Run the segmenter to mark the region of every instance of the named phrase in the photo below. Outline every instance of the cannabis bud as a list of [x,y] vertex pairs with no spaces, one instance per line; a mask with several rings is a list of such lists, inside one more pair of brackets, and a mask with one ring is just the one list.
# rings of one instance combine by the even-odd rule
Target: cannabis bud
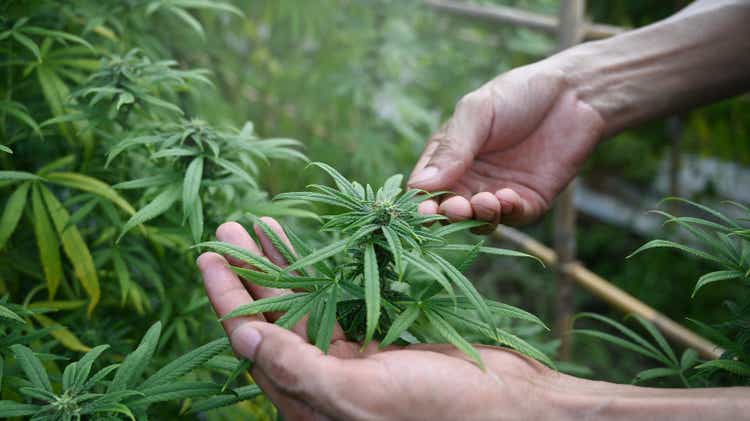
[[287,312],[276,323],[290,329],[305,315],[309,315],[307,327],[309,339],[323,350],[327,351],[335,324],[339,323],[349,339],[360,341],[365,345],[374,339],[380,340],[380,348],[393,343],[451,343],[482,365],[480,355],[466,338],[491,344],[504,345],[551,365],[548,357],[520,338],[499,327],[500,318],[520,319],[545,326],[536,316],[515,307],[483,298],[462,272],[481,252],[504,256],[533,257],[523,253],[473,244],[451,244],[445,239],[449,234],[482,225],[478,220],[429,227],[429,223],[446,219],[439,215],[420,215],[417,209],[419,201],[434,195],[418,190],[401,191],[402,175],[393,175],[378,189],[347,180],[333,168],[323,163],[313,163],[333,177],[336,188],[322,185],[310,185],[308,191],[279,194],[276,199],[316,202],[332,206],[334,213],[323,216],[319,231],[333,234],[323,247],[313,247],[289,229],[287,234],[295,250],[290,249],[262,220],[252,217],[290,264],[284,269],[264,258],[232,245],[219,242],[207,242],[200,245],[234,257],[251,265],[253,270],[237,267],[231,269],[248,281],[262,286],[295,289],[294,294],[262,299],[238,308],[224,317],[229,318],[271,311]]

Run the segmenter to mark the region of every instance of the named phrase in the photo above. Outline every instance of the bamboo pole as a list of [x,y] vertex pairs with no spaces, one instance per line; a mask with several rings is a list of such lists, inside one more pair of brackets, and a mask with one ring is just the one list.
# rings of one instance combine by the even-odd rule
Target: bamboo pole
[[553,250],[522,232],[508,226],[500,226],[492,233],[495,238],[509,241],[524,251],[541,259],[548,267],[555,268],[566,273],[570,278],[596,296],[616,308],[628,314],[636,314],[653,323],[667,337],[687,347],[695,349],[703,358],[716,359],[725,351],[711,342],[684,327],[586,268],[579,262],[571,262],[561,266],[557,255]]
[[[558,18],[511,7],[497,5],[487,6],[447,0],[424,0],[426,5],[438,11],[455,15],[489,22],[519,26],[544,32],[553,35],[557,35],[559,24]],[[583,22],[583,39],[588,40],[607,38],[624,32],[629,29],[611,25]]]
[[[570,359],[572,351],[572,336],[567,334],[572,327],[573,316],[575,312],[574,297],[574,281],[566,271],[560,269],[575,261],[577,249],[576,240],[576,208],[574,202],[576,183],[575,179],[557,198],[554,210],[554,247],[560,262],[557,272],[555,310],[555,332],[560,341],[560,347],[558,351],[558,358],[564,361]],[[573,46],[582,41],[585,7],[585,0],[561,0],[559,13],[558,50],[563,50]]]

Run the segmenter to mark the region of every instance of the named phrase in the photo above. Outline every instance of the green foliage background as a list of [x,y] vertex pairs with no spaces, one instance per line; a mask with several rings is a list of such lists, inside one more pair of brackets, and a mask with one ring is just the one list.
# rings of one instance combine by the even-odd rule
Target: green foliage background
[[[417,1],[373,0],[264,0],[221,3],[200,0],[56,1],[8,1],[0,5],[0,202],[3,212],[0,228],[0,307],[22,317],[23,323],[2,312],[3,399],[17,400],[22,370],[14,361],[25,351],[9,345],[24,343],[37,354],[55,384],[61,383],[66,362],[101,343],[111,346],[99,359],[112,364],[131,354],[153,323],[160,320],[162,332],[144,377],[181,355],[222,336],[195,269],[196,252],[187,247],[199,239],[209,239],[217,224],[247,212],[294,217],[311,216],[296,202],[269,203],[268,197],[318,180],[318,173],[301,171],[301,154],[332,164],[349,178],[380,184],[390,174],[409,171],[426,138],[449,115],[457,99],[496,74],[551,54],[555,40],[526,29],[484,24],[437,14]],[[712,268],[688,257],[676,267],[672,255],[660,251],[641,256],[637,265],[623,261],[644,239],[584,218],[579,237],[580,258],[593,269],[680,322],[687,316],[710,323],[726,319],[729,312],[720,305],[726,295],[747,296],[745,288],[718,284],[694,300],[688,299],[695,279]],[[685,149],[750,164],[748,100],[738,97],[686,115]],[[658,122],[626,133],[598,150],[588,170],[642,183],[650,179],[666,148],[664,123]],[[476,269],[486,293],[552,320],[552,277],[517,263],[483,260]],[[649,364],[638,357],[581,337],[572,369],[598,378],[626,381]],[[594,21],[638,27],[671,14],[686,2],[591,1],[587,11]],[[247,384],[231,374],[235,363],[225,352],[186,374],[185,381],[231,382],[231,388]],[[207,413],[210,418],[269,414],[269,404],[261,400]],[[147,411],[155,419],[173,417],[188,406],[178,398]],[[495,1],[554,14],[558,3],[551,0]],[[589,295],[577,294],[578,308],[619,317]],[[548,219],[528,229],[541,239],[549,239]],[[239,138],[254,146],[243,151],[235,148]],[[545,341],[532,330],[527,336],[541,346]]]

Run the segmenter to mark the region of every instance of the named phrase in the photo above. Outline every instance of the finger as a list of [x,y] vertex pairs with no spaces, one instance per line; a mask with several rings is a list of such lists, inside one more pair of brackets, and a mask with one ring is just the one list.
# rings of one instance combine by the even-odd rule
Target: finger
[[529,201],[525,199],[514,190],[509,188],[505,188],[495,192],[495,197],[499,200],[501,207],[501,222],[508,225],[520,225],[528,222],[536,218],[542,211],[534,208]]
[[[288,263],[281,253],[273,244],[271,240],[261,228],[258,224],[254,224],[254,230],[259,239],[262,246],[264,255],[270,259],[275,265],[282,267],[286,267]],[[260,220],[264,222],[281,240],[290,250],[293,250],[292,245],[283,229],[277,221],[270,217],[261,217]]]
[[340,412],[339,387],[361,387],[363,381],[372,381],[380,376],[376,366],[366,360],[353,359],[343,360],[323,354],[318,348],[303,341],[299,336],[272,324],[260,322],[252,322],[235,331],[231,340],[238,352],[254,362],[254,370],[260,370],[280,392],[304,402],[316,409],[331,415],[347,418]]
[[[253,302],[252,298],[236,274],[227,267],[228,263],[223,257],[215,253],[210,252],[200,255],[197,262],[203,278],[207,294],[217,315],[221,318],[238,307]],[[234,318],[222,321],[225,330],[230,338],[234,331],[242,325],[252,321],[264,320],[262,315],[253,315]]]
[[461,196],[453,196],[443,201],[439,206],[438,210],[440,214],[444,215],[452,222],[456,222],[471,219],[473,216],[473,211],[469,200]]
[[314,410],[303,402],[296,399],[283,393],[274,386],[272,381],[260,370],[253,370],[252,374],[253,378],[280,412],[284,419],[293,420],[302,420],[309,419]]
[[444,126],[429,139],[412,172],[407,183],[408,187],[412,187],[412,181],[419,172],[425,167],[432,157],[439,144],[438,139],[439,137],[444,136]]
[[432,191],[448,189],[463,175],[472,163],[475,156],[489,136],[493,118],[493,109],[489,92],[485,89],[480,89],[463,97],[458,103],[446,129],[436,137],[437,146],[425,166],[413,174],[408,185],[412,187]]
[[[254,225],[254,230],[260,241],[266,256],[275,264],[282,267],[286,267],[288,263],[263,230],[258,225]],[[281,239],[288,248],[294,252],[293,247],[284,230],[276,220],[270,217],[261,217],[260,219]],[[309,317],[305,315],[291,330],[307,339],[307,322]],[[337,322],[334,326],[332,341],[342,340],[346,338],[343,330]],[[269,321],[276,321],[280,315],[277,313],[266,316]]]
[[[238,222],[227,222],[217,227],[216,236],[219,241],[225,242],[245,249],[259,256],[263,256],[263,254],[258,246],[246,230]],[[286,289],[269,288],[256,285],[251,282],[245,282],[252,296],[256,299],[259,299],[291,293]],[[228,256],[227,259],[232,265],[252,269],[249,265],[242,261]]]
[[499,223],[501,214],[501,206],[499,201],[496,196],[489,192],[480,192],[471,197],[470,202],[475,219],[488,222],[487,224],[472,229],[471,231],[476,234],[486,234],[493,231]]
[[436,200],[432,199],[428,199],[418,204],[418,212],[422,215],[428,216],[429,215],[433,215],[438,213],[438,204]]

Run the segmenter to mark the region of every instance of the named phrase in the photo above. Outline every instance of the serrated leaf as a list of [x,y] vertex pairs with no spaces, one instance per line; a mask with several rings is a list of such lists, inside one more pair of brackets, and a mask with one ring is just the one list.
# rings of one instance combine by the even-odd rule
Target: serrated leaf
[[27,182],[22,184],[12,193],[8,199],[0,221],[0,250],[3,249],[7,241],[11,236],[17,227],[26,205],[30,183]]
[[42,406],[31,404],[25,404],[7,400],[0,400],[0,417],[5,418],[19,417],[33,415],[42,409]]
[[118,368],[112,381],[107,388],[107,393],[121,392],[131,388],[140,377],[151,360],[157,346],[161,332],[161,322],[155,322],[149,329],[143,337],[139,345],[136,350],[129,354]]
[[440,256],[432,252],[428,252],[428,256],[440,266],[442,270],[449,278],[461,291],[466,298],[470,300],[481,319],[485,321],[492,331],[496,331],[496,323],[490,312],[489,307],[471,282],[459,271],[451,264]]
[[680,366],[683,371],[687,370],[693,367],[698,360],[699,357],[698,352],[691,348],[687,348],[683,353],[681,357]]
[[404,270],[403,255],[403,249],[402,244],[399,238],[395,232],[388,226],[383,226],[382,229],[383,236],[385,237],[387,242],[389,251],[393,257],[394,267],[400,280]]
[[707,285],[715,282],[734,279],[741,278],[745,276],[742,272],[734,270],[722,270],[708,273],[701,276],[696,284],[690,298],[694,297],[698,291],[703,287]]
[[246,249],[227,243],[215,241],[210,241],[197,244],[193,247],[205,247],[218,253],[233,257],[266,272],[275,273],[282,271],[282,269],[277,266],[265,257],[254,254]]
[[14,354],[17,363],[33,386],[45,391],[52,393],[53,390],[47,373],[38,357],[26,346],[18,344],[10,345],[10,349]]
[[48,174],[46,177],[50,182],[75,189],[84,191],[98,195],[110,201],[122,209],[127,213],[131,215],[135,214],[135,209],[129,204],[127,200],[114,190],[112,187],[98,179],[82,174],[70,172],[57,172]]
[[281,288],[310,289],[320,287],[326,287],[332,283],[331,279],[318,277],[307,277],[277,274],[271,274],[260,272],[256,270],[248,269],[234,266],[230,266],[231,270],[247,281],[260,286],[271,288]]
[[357,194],[352,185],[346,178],[342,176],[339,172],[329,165],[321,162],[313,162],[308,165],[315,166],[321,168],[333,178],[336,185],[341,192],[352,195],[356,195]]
[[735,360],[717,359],[700,364],[695,367],[695,369],[702,370],[710,368],[722,370],[741,376],[750,377],[750,364]]
[[87,352],[77,363],[76,375],[71,386],[76,390],[83,390],[83,386],[85,385],[94,362],[103,352],[109,348],[109,345],[99,345]]
[[57,199],[46,187],[42,187],[42,194],[48,210],[62,243],[65,252],[74,269],[77,278],[89,296],[90,300],[87,312],[90,315],[100,299],[100,289],[97,272],[90,252],[78,229],[74,226],[68,226],[70,217],[65,209]]
[[661,367],[654,368],[645,370],[638,373],[633,381],[635,383],[637,383],[664,377],[672,376],[676,376],[680,374],[680,370],[672,368]]
[[147,389],[166,384],[178,379],[198,367],[202,366],[205,362],[228,349],[229,349],[229,343],[227,338],[220,338],[199,347],[179,357],[163,367],[138,386],[137,390],[141,391],[148,396],[150,395],[147,391]]
[[199,194],[203,171],[204,158],[200,156],[193,159],[188,166],[184,177],[182,193],[183,211],[184,216],[189,216],[193,209],[193,205],[195,201],[199,200],[198,196]]
[[432,233],[436,236],[441,237],[460,231],[487,225],[487,222],[482,221],[470,220],[454,222],[447,225],[436,228]]
[[[477,250],[479,253],[490,254],[498,256],[504,256],[515,257],[530,258],[535,260],[543,266],[545,266],[542,260],[535,256],[525,253],[513,250],[492,247],[480,246]],[[471,251],[475,246],[459,244],[449,244],[447,245],[440,246],[440,251]]]
[[718,258],[703,251],[681,244],[666,240],[657,240],[659,239],[650,241],[637,249],[626,258],[630,258],[646,250],[654,248],[671,248],[676,249],[706,260],[721,264],[725,264],[723,260]]
[[309,266],[326,259],[343,251],[348,243],[348,239],[344,239],[333,242],[328,245],[318,249],[307,255],[300,258],[295,262],[283,270],[287,273]]
[[416,321],[420,314],[420,308],[416,305],[409,305],[394,319],[392,324],[379,346],[381,350],[391,344],[398,339],[402,333],[406,332],[411,325]]
[[278,319],[274,323],[289,330],[290,329],[295,326],[298,321],[308,313],[315,302],[316,299],[319,299],[322,294],[325,290],[321,290],[307,294],[299,300],[295,301],[291,307]]
[[329,348],[336,323],[336,313],[339,291],[339,286],[334,284],[328,288],[329,292],[325,304],[315,338],[315,345],[325,353],[327,353]]
[[29,172],[15,171],[0,171],[0,181],[42,181],[45,179]]
[[214,395],[220,391],[220,386],[211,382],[200,382],[187,381],[183,382],[173,382],[149,387],[141,390],[145,397],[133,401],[128,403],[129,406],[136,407],[147,406],[153,403]]
[[233,389],[231,394],[214,396],[205,400],[198,402],[192,406],[190,411],[191,413],[204,412],[234,404],[246,400],[254,398],[262,393],[261,389],[256,385],[249,385],[234,389]]
[[367,345],[372,339],[379,322],[380,316],[380,299],[381,295],[380,286],[380,278],[378,264],[373,243],[369,243],[365,246],[363,262],[364,266],[363,270],[365,294],[366,314],[366,332],[363,347]]
[[444,340],[453,345],[471,358],[484,370],[484,364],[479,353],[474,346],[467,341],[446,321],[439,315],[430,309],[425,309],[424,312],[430,324]]
[[63,278],[63,274],[58,235],[53,227],[39,187],[35,186],[32,191],[32,206],[35,235],[40,258],[45,277],[50,298],[54,298],[58,287]]
[[21,323],[26,323],[24,319],[8,308],[6,307],[1,303],[0,304],[0,317],[5,317],[3,318],[11,319],[17,321]]
[[172,185],[158,195],[148,204],[136,212],[125,224],[117,240],[118,241],[129,231],[136,226],[148,221],[162,214],[171,208],[174,203],[179,197],[181,189],[179,185]]
[[79,338],[66,327],[62,325],[50,318],[41,314],[33,314],[33,316],[39,323],[42,327],[56,327],[55,329],[50,331],[50,335],[52,336],[65,347],[71,350],[81,352],[87,352],[91,350],[91,348],[81,342]]
[[222,321],[236,317],[252,315],[260,313],[276,311],[287,311],[299,302],[303,301],[311,294],[307,293],[295,293],[264,298],[238,307],[221,318]]

